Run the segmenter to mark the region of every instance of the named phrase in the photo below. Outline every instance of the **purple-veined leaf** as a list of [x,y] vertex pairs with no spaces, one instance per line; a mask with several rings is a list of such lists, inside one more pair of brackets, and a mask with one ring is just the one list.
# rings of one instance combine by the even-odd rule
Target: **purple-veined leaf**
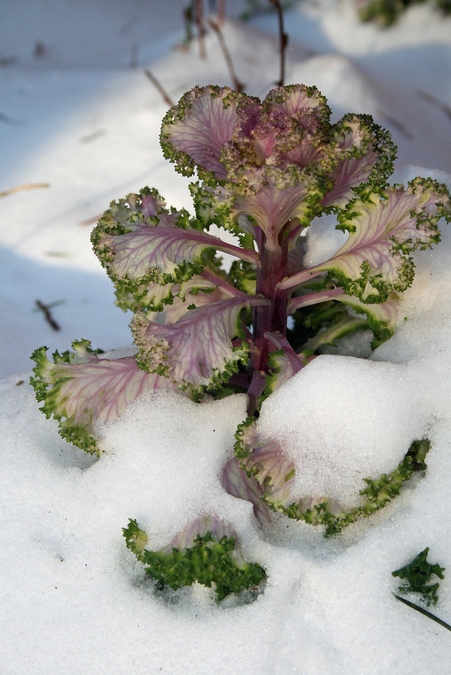
[[151,320],[155,320],[159,323],[173,323],[185,313],[190,305],[198,306],[214,302],[223,299],[236,296],[240,292],[205,267],[201,274],[195,274],[187,281],[179,283],[170,283],[163,285],[151,282],[137,286],[133,290],[133,294],[128,291],[116,291],[117,300],[116,304],[125,310],[132,310],[133,312],[144,311]]
[[[352,506],[343,506],[337,497],[326,494],[300,496],[295,481],[295,471],[302,472],[302,463],[292,461],[284,452],[279,442],[262,433],[259,421],[250,417],[240,425],[236,434],[235,455],[241,467],[258,482],[263,492],[261,497],[270,508],[281,512],[291,518],[304,521],[309,524],[326,526],[325,536],[337,534],[346,526],[362,517],[366,517],[385,506],[392,498],[398,494],[404,482],[412,476],[413,464],[422,452],[427,451],[430,444],[428,440],[414,441],[403,459],[392,473],[386,473],[377,478],[363,478],[362,488],[356,496],[357,502]],[[264,402],[262,409],[262,417],[265,413]]]
[[177,219],[179,214],[164,214],[156,217],[140,218],[135,214],[118,229],[113,226],[111,212],[107,212],[107,219],[101,219],[92,237],[96,253],[107,270],[109,275],[116,284],[120,294],[127,292],[142,293],[142,286],[150,283],[163,284],[188,280],[194,273],[200,273],[205,264],[202,255],[206,250],[215,249],[258,264],[258,255],[254,252],[237,247],[207,233],[193,229],[183,216],[181,226]]
[[54,353],[54,364],[46,357],[47,347],[36,349],[32,357],[36,363],[31,381],[36,393],[37,400],[45,402],[41,409],[48,419],[52,415],[60,424],[59,433],[69,442],[91,453],[98,453],[96,426],[98,422],[108,423],[124,412],[128,405],[146,391],[156,389],[178,389],[169,379],[154,374],[150,374],[139,369],[134,357],[111,359],[102,358],[90,349],[88,341],[73,342],[74,353],[67,352],[62,355]]
[[[330,111],[324,98],[316,88],[298,84],[275,88],[270,91],[262,103],[260,119],[252,131],[252,143],[256,151],[257,159],[260,163],[264,161],[269,172],[267,176],[270,180],[272,167],[281,169],[284,173],[289,166],[301,168],[319,163],[325,155],[324,134],[329,128]],[[284,181],[281,175],[278,179]]]
[[[223,280],[218,277],[205,268],[201,275],[194,275],[189,281],[172,285],[172,296],[173,300],[171,304],[166,304],[159,312],[154,312],[146,313],[146,317],[156,323],[169,325],[174,323],[194,307],[200,307],[209,304],[215,303],[225,299],[239,296],[240,292]],[[208,279],[205,275],[209,275]]]
[[286,455],[278,442],[271,439],[262,439],[258,432],[257,425],[254,418],[250,418],[239,427],[236,434],[235,455],[243,469],[257,481],[263,491],[262,499],[272,508],[276,509],[282,506],[289,506],[291,498],[291,492],[294,484],[295,468],[293,461]]
[[329,118],[330,114],[330,110],[327,105],[325,97],[314,87],[308,87],[304,85],[297,84],[272,89],[265,98],[264,102],[264,106],[272,112],[281,114],[289,118],[297,117],[298,124],[304,122],[304,126],[309,130],[312,112],[317,117],[319,116]]
[[367,303],[384,301],[392,291],[404,291],[412,282],[414,274],[413,262],[408,255],[417,248],[424,249],[439,241],[437,222],[442,216],[449,216],[449,196],[445,187],[430,179],[418,179],[409,183],[409,188],[397,187],[388,188],[383,195],[373,192],[364,200],[355,199],[339,217],[341,228],[350,232],[347,241],[329,260],[298,273],[280,283],[279,288],[285,289],[294,287],[326,271],[342,286],[347,294],[354,295]]
[[321,203],[323,207],[344,207],[349,200],[354,196],[354,188],[367,181],[377,162],[378,158],[376,154],[371,148],[366,154],[360,157],[351,157],[340,162],[333,170],[330,177],[334,184],[333,188],[327,192]]
[[[176,296],[171,304],[165,305],[161,311],[153,312],[146,312],[146,318],[155,323],[163,325],[171,325],[175,323],[185,314],[189,311],[188,307],[192,305],[192,300],[183,300],[180,296]],[[208,300],[205,300],[205,303],[197,303],[200,304],[205,304],[216,301],[221,298],[214,298],[210,296]]]
[[177,164],[177,170],[187,175],[192,175],[195,166],[213,175],[217,180],[225,180],[227,176],[226,169],[220,161],[221,151],[224,145],[230,142],[234,131],[242,124],[237,114],[237,104],[252,100],[226,87],[209,86],[204,88],[195,87],[181,98],[178,104],[169,111],[163,121],[161,139],[164,156]]
[[355,197],[356,188],[368,182],[373,187],[384,187],[386,179],[393,171],[393,162],[396,157],[396,149],[391,140],[390,134],[374,123],[370,116],[347,114],[335,126],[335,135],[337,143],[337,156],[341,159],[329,175],[329,179],[334,183],[333,188],[327,192],[322,201],[322,207],[338,207],[343,208],[349,200]]
[[246,360],[248,351],[247,345],[243,342],[234,348],[231,340],[242,333],[240,316],[242,309],[269,303],[265,300],[242,294],[238,297],[224,300],[191,310],[185,314],[173,325],[161,325],[148,320],[144,314],[136,314],[131,325],[139,350],[138,364],[149,372],[155,372],[167,377],[182,388],[189,387],[194,394],[199,394],[207,387],[212,388],[221,384],[236,370],[240,361]]
[[356,297],[346,294],[342,288],[337,287],[314,293],[309,293],[302,295],[293,297],[288,301],[287,314],[291,314],[298,309],[320,303],[335,300],[351,306],[358,313],[364,313],[372,316],[377,320],[384,322],[394,330],[399,313],[400,301],[399,295],[395,292],[391,293],[385,302],[369,304],[363,302]]
[[236,458],[232,458],[223,470],[222,483],[227,492],[232,496],[252,502],[254,515],[262,526],[271,526],[272,520],[269,508],[262,499],[264,492],[264,488],[257,482],[253,476],[249,476],[240,466]]
[[205,536],[209,531],[215,540],[219,541],[224,537],[233,538],[238,541],[238,536],[234,528],[229,524],[224,522],[215,516],[207,515],[202,515],[189,524],[173,538],[169,544],[160,550],[164,553],[171,554],[174,547],[180,551],[190,548],[194,545],[198,536]]
[[254,418],[248,418],[238,429],[236,436],[235,455],[244,471],[255,479],[262,492],[261,498],[272,510],[281,512],[292,518],[305,521],[312,524],[328,524],[327,518],[340,518],[344,513],[337,499],[332,497],[315,497],[309,496],[299,497],[294,495],[296,470],[294,462],[286,455],[278,442],[272,439],[260,436],[258,425]]
[[111,202],[110,207],[101,218],[105,223],[104,228],[108,229],[108,222],[110,227],[115,228],[122,226],[129,222],[132,217],[147,218],[158,216],[161,217],[168,216],[175,219],[179,216],[177,212],[170,212],[166,207],[166,203],[164,199],[157,190],[145,187],[137,194],[132,193],[128,195],[123,199]]
[[[274,88],[260,105],[260,112],[255,111],[255,103],[248,107],[240,105],[236,112],[243,121],[242,125],[237,127],[233,134],[232,142],[223,146],[220,160],[226,169],[229,188],[244,195],[258,193],[267,186],[274,186],[283,189],[307,183],[314,188],[320,185],[313,177],[331,168],[331,149],[327,141],[330,128],[329,118],[330,112],[323,98],[315,88],[301,85]],[[252,124],[248,124],[246,120],[247,110],[252,109]]]

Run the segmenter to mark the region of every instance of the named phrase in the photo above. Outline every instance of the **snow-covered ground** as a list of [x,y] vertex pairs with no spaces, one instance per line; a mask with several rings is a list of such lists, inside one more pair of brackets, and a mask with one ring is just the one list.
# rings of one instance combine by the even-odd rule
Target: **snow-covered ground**
[[[425,478],[410,487],[378,516],[348,528],[338,539],[325,540],[319,530],[281,518],[271,534],[259,531],[249,504],[225,494],[218,477],[231,452],[236,425],[245,417],[245,400],[240,396],[198,406],[175,394],[163,393],[143,399],[104,432],[103,455],[97,462],[59,439],[54,422],[43,418],[29,386],[30,354],[39,345],[64,351],[73,339],[86,338],[106,350],[130,345],[129,318],[113,305],[113,288],[91,250],[88,231],[110,201],[147,185],[157,188],[172,206],[191,208],[186,182],[161,155],[158,140],[160,121],[168,107],[142,70],[149,67],[175,101],[194,84],[232,84],[214,33],[206,38],[207,59],[200,59],[196,43],[183,50],[182,0],[99,2],[4,0],[0,9],[0,193],[23,184],[49,184],[0,197],[0,377],[1,496],[0,673],[7,675],[120,675],[153,673],[223,675],[384,675],[449,674],[451,667],[450,636],[446,630],[394,599],[397,582],[390,575],[428,545],[431,560],[447,568],[434,613],[451,623],[451,531],[449,514],[451,462],[451,234],[443,223],[443,241],[436,249],[416,254],[416,278],[404,301],[398,333],[367,361],[338,356],[321,356],[264,405],[260,424],[311,449],[304,483],[354,490],[357,477],[395,467],[413,438],[429,437],[432,444]],[[395,181],[430,175],[451,185],[451,22],[425,6],[414,6],[392,30],[357,23],[351,5],[325,2],[296,5],[285,16],[290,39],[286,81],[316,85],[328,99],[336,120],[348,111],[369,113],[392,133],[400,151]],[[157,595],[126,548],[120,531],[132,517],[149,531],[151,548],[163,546],[196,515],[209,512],[231,521],[240,535],[245,559],[258,561],[269,573],[265,592],[253,603],[215,604],[211,592],[199,586],[166,598]],[[250,94],[263,97],[279,75],[275,14],[265,14],[247,24],[229,20],[224,31],[239,76]],[[323,227],[324,237],[311,237],[311,256],[319,257],[338,240]],[[35,305],[37,300],[49,306],[60,331],[55,331]],[[236,17],[247,3],[229,2],[230,13]]]

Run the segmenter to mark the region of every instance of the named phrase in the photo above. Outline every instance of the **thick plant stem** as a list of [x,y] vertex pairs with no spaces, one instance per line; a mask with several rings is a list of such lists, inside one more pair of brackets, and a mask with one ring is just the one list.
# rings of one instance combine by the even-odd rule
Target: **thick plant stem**
[[270,301],[270,304],[254,308],[254,341],[256,349],[252,359],[253,369],[263,374],[267,372],[267,362],[269,353],[273,348],[265,336],[266,332],[286,334],[287,291],[275,287],[286,274],[288,254],[286,240],[283,240],[281,247],[276,250],[269,249],[265,247],[262,252],[261,267],[258,271],[256,293]]
[[253,416],[258,409],[258,400],[260,396],[263,392],[265,388],[266,384],[266,380],[264,376],[261,372],[254,370],[252,380],[247,393],[249,401],[247,411],[248,416]]

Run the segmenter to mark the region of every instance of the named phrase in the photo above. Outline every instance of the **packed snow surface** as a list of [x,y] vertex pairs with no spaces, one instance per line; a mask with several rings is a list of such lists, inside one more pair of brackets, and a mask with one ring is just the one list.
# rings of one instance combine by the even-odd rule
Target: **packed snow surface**
[[[244,395],[197,404],[175,393],[160,392],[142,397],[111,425],[102,429],[101,458],[92,458],[60,439],[55,421],[44,419],[29,385],[30,353],[41,344],[64,351],[73,339],[89,338],[95,347],[113,349],[130,345],[129,317],[114,307],[112,287],[90,249],[89,229],[111,200],[147,185],[158,188],[172,206],[191,208],[186,182],[160,154],[158,130],[167,106],[142,72],[149,66],[174,100],[195,84],[232,84],[214,33],[206,37],[207,59],[200,59],[196,43],[184,51],[180,13],[183,2],[102,2],[38,2],[5,1],[0,11],[1,54],[0,83],[1,192],[22,184],[47,183],[50,187],[25,190],[0,198],[1,317],[0,390],[1,498],[0,671],[6,675],[148,675],[152,674],[241,675],[448,675],[451,669],[450,636],[445,629],[394,599],[398,583],[390,574],[429,546],[429,559],[446,568],[434,613],[451,623],[451,445],[451,233],[443,223],[443,242],[431,251],[415,253],[416,279],[404,296],[397,334],[364,361],[354,343],[341,345],[347,355],[323,354],[266,401],[258,424],[265,434],[281,439],[298,466],[296,489],[299,494],[329,494],[352,504],[365,478],[395,469],[414,439],[426,437],[432,441],[425,474],[405,487],[401,495],[376,516],[347,528],[338,538],[324,539],[322,530],[275,515],[273,527],[263,533],[254,518],[250,503],[228,496],[221,484],[221,470],[232,454],[235,428],[246,416]],[[285,16],[290,39],[286,81],[316,85],[327,96],[336,120],[346,111],[370,113],[393,134],[400,156],[394,180],[403,182],[417,175],[432,176],[451,185],[451,71],[451,23],[426,6],[413,7],[392,30],[358,23],[349,3],[296,4]],[[198,515],[218,516],[237,530],[244,558],[264,566],[268,576],[264,590],[251,604],[238,596],[218,606],[212,591],[198,585],[175,593],[158,593],[124,543],[121,530],[132,517],[149,533],[149,548],[161,548]],[[249,93],[263,98],[278,76],[276,17],[268,13],[249,24],[228,21],[224,32],[237,70]],[[312,227],[308,254],[310,263],[325,259],[342,244],[342,237],[330,217]],[[55,332],[36,307],[36,299],[50,305],[61,330]],[[245,7],[237,0],[229,5],[234,17]]]

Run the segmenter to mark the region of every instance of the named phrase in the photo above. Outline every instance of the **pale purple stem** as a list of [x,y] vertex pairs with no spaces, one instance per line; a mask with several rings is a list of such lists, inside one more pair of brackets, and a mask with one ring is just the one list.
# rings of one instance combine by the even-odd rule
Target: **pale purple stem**
[[263,392],[265,388],[266,384],[266,374],[256,370],[254,370],[251,383],[247,392],[249,399],[248,407],[247,411],[249,416],[254,414],[258,407],[258,398]]

